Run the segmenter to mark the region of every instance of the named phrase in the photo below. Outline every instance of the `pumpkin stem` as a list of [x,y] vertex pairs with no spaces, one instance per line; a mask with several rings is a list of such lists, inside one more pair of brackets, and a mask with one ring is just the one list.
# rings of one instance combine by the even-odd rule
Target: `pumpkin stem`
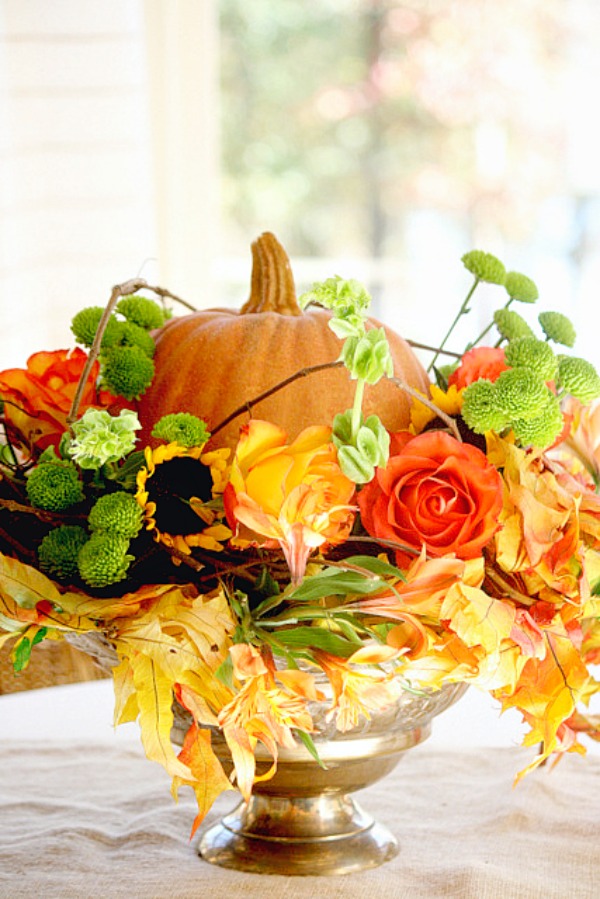
[[273,311],[283,315],[303,315],[297,301],[294,281],[289,259],[283,247],[272,233],[266,231],[251,245],[253,260],[250,297],[240,310],[241,314]]

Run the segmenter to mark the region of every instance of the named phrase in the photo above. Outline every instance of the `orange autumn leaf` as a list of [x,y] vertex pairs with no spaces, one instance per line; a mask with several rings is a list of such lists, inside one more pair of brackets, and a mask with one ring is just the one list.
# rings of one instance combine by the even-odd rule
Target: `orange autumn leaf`
[[210,731],[199,729],[194,722],[187,731],[182,748],[177,759],[186,766],[191,773],[191,777],[185,778],[176,775],[173,779],[171,792],[175,799],[178,795],[178,789],[183,785],[191,786],[195,794],[198,807],[198,813],[193,823],[190,838],[192,838],[216,799],[225,791],[233,789],[232,785],[226,775],[219,760],[212,749]]

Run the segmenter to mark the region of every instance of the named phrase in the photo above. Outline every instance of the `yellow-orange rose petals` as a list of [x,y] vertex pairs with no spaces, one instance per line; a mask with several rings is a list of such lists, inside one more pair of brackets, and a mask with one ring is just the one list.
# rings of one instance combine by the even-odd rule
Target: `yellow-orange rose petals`
[[328,427],[308,427],[290,444],[286,443],[286,433],[277,426],[258,420],[252,420],[242,431],[224,497],[228,522],[241,538],[265,546],[282,548],[295,583],[302,578],[309,555],[316,547],[342,542],[347,536],[353,523],[353,509],[350,505],[355,487],[338,467],[336,448],[330,441],[331,431]]

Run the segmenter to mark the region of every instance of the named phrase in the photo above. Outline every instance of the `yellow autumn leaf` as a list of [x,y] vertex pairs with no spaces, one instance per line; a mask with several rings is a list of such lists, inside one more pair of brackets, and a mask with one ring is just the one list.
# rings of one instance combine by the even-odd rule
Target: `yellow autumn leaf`
[[128,660],[123,658],[112,670],[115,697],[114,720],[114,725],[135,721],[139,713],[139,708],[132,670]]
[[130,660],[140,713],[139,720],[142,743],[148,759],[159,762],[171,776],[178,776],[185,779],[189,778],[189,769],[177,758],[171,742],[171,731],[173,724],[173,714],[172,710],[173,696],[172,682],[164,674],[154,660],[142,654],[134,654]]
[[489,596],[483,590],[459,583],[450,588],[441,609],[440,617],[449,622],[449,626],[468,647],[480,646],[489,653],[498,652],[503,640],[509,637],[515,620],[515,610],[513,606]]

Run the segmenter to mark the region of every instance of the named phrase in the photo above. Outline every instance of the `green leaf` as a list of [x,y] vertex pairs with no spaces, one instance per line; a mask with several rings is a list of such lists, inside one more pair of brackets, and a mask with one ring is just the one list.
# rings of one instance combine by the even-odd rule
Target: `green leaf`
[[27,666],[31,657],[32,641],[26,636],[22,636],[15,644],[11,653],[14,671],[19,672],[23,671]]
[[329,568],[314,576],[306,578],[292,593],[288,595],[288,599],[301,602],[312,602],[331,595],[367,595],[382,589],[383,583],[379,578],[372,579],[359,572],[349,571],[341,571],[337,569]]
[[356,644],[339,635],[318,627],[306,627],[302,626],[279,631],[277,635],[277,640],[284,645],[294,647],[304,647],[323,650],[341,658],[349,658],[356,650]]
[[347,564],[363,568],[372,573],[384,577],[389,576],[401,579],[403,581],[407,580],[401,570],[388,562],[377,557],[368,555],[355,555],[347,558],[343,561]]
[[223,684],[233,690],[233,663],[231,657],[228,655],[215,672],[215,677]]
[[317,749],[310,734],[302,730],[296,729],[295,732],[296,733],[311,755],[323,770],[328,770],[326,766],[319,757]]

